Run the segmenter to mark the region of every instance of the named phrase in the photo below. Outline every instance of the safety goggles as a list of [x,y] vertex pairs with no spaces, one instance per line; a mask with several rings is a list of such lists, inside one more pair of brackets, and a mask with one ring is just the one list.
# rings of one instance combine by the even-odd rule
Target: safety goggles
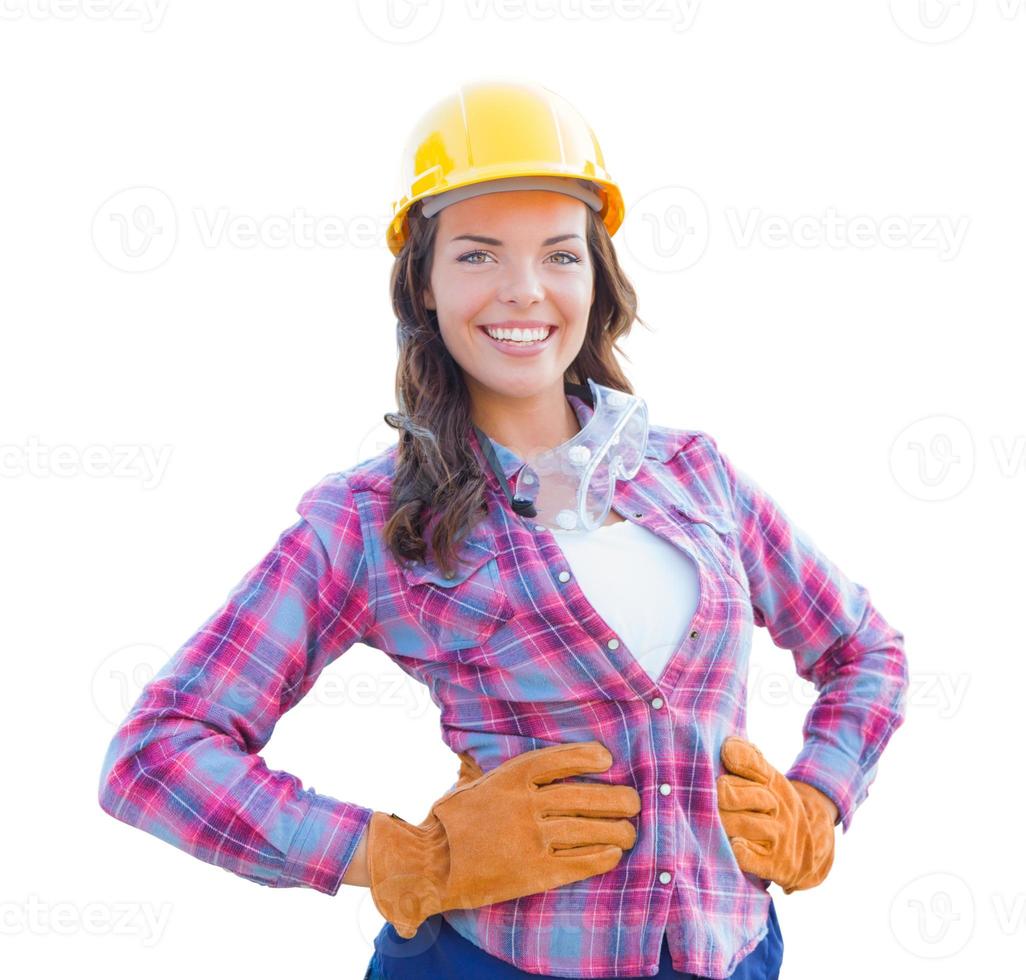
[[598,384],[589,378],[587,382],[591,393],[592,415],[576,435],[558,446],[528,457],[517,478],[515,493],[518,502],[530,502],[534,509],[533,520],[553,529],[588,532],[604,524],[613,500],[616,482],[633,478],[640,468],[648,438],[648,416],[646,403],[640,397]]

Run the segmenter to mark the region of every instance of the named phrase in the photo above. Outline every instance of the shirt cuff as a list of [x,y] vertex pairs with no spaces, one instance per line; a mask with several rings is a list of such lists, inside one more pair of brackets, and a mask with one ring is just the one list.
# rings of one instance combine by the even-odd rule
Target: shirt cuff
[[863,785],[864,775],[857,762],[831,744],[815,738],[808,738],[794,763],[785,775],[789,779],[797,780],[810,784],[828,796],[837,806],[839,813],[838,822],[842,823],[844,832],[848,832],[854,811],[861,800],[858,787]]
[[309,887],[330,895],[337,894],[346,871],[373,813],[372,809],[338,801],[310,790],[307,812],[287,852],[278,887],[302,886]]

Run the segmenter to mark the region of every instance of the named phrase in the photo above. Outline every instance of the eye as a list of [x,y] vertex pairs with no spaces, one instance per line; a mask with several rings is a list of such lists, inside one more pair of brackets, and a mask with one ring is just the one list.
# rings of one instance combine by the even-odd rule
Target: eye
[[[458,257],[457,261],[470,265],[481,264],[486,264],[482,261],[470,261],[477,257],[490,258],[487,252],[480,250],[474,250]],[[559,261],[554,264],[565,265],[579,264],[582,260],[572,253],[565,251],[560,251],[552,254],[551,258],[563,257],[564,261]]]
[[576,256],[572,253],[565,251],[561,251],[553,254],[553,257],[560,256],[565,256],[570,260],[566,262],[558,262],[555,264],[568,265],[580,263],[581,259]]
[[474,250],[474,251],[466,253],[457,259],[458,262],[466,262],[466,264],[484,264],[480,262],[471,262],[467,260],[475,256],[487,256],[487,253],[482,250]]

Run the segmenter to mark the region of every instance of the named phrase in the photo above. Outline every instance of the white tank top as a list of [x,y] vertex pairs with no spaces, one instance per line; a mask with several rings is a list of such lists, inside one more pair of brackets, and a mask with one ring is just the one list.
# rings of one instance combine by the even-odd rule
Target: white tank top
[[625,520],[584,533],[557,529],[553,532],[584,593],[595,610],[618,635],[652,679],[656,680],[681,641],[696,611],[699,598],[697,568],[685,553],[646,528]]

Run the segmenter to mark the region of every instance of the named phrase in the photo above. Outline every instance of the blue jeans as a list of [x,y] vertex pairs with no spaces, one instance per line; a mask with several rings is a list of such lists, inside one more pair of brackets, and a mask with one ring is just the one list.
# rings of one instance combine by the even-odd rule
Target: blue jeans
[[[399,936],[387,921],[375,939],[375,950],[363,980],[396,980],[408,978],[431,978],[435,980],[450,978],[543,978],[547,975],[527,973],[489,954],[464,938],[449,925],[441,914],[424,920],[415,936],[406,941]],[[775,908],[771,899],[768,934],[736,967],[728,980],[778,980],[783,954],[783,943]],[[705,980],[694,974],[676,972],[672,968],[668,944],[664,936],[657,978],[673,978],[677,980]],[[408,955],[390,956],[388,950],[403,952]],[[649,980],[639,977],[628,980]]]

